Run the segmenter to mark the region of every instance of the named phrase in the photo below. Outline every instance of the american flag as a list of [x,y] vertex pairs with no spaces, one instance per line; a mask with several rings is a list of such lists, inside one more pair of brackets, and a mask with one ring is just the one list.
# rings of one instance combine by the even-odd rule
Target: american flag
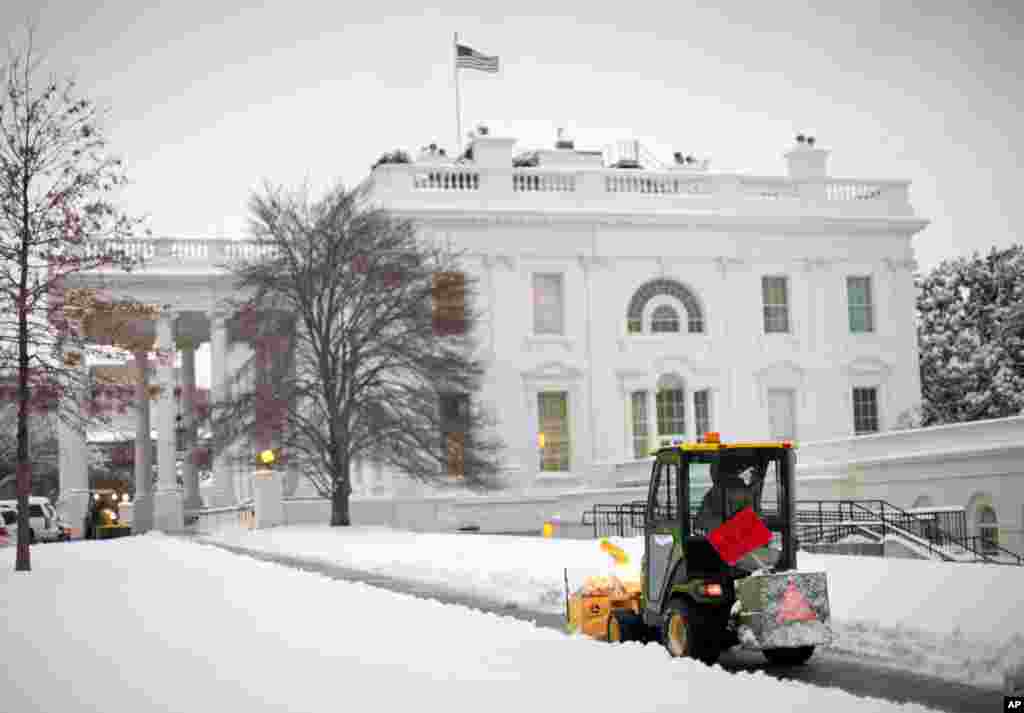
[[499,58],[496,56],[490,56],[484,55],[474,50],[468,46],[460,44],[456,44],[456,67],[474,69],[486,72],[495,73],[499,71]]

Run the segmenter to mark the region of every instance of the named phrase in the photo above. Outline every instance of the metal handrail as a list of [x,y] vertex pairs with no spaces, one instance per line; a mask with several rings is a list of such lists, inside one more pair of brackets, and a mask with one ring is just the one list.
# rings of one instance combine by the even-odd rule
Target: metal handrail
[[[957,554],[970,555],[975,562],[1024,565],[1024,557],[978,536],[955,535],[938,526],[936,516],[919,516],[883,500],[840,500],[797,501],[794,516],[797,539],[802,542],[834,543],[858,530],[877,531],[882,541],[890,533],[913,538],[933,556],[938,556],[948,561],[963,562]],[[628,537],[643,533],[646,519],[647,501],[634,501],[626,504],[597,504],[583,514],[581,524],[593,526],[594,538],[614,535]]]
[[[984,537],[951,534],[937,525],[937,516],[921,517],[883,500],[838,500],[797,501],[797,515],[798,527],[803,524],[802,535],[811,536],[815,534],[814,529],[806,525],[816,524],[819,541],[825,540],[825,527],[838,522],[863,522],[865,527],[877,527],[883,540],[889,529],[921,540],[930,553],[954,561],[960,561],[951,550],[955,547],[960,549],[963,553],[972,555],[975,561],[997,564],[1010,564],[993,558],[1011,559],[1015,564],[1024,566],[1024,557],[989,541],[979,546]],[[836,506],[826,511],[825,505]],[[801,509],[800,505],[813,506]]]
[[252,499],[233,505],[209,508],[204,508],[185,512],[185,522],[187,527],[194,532],[198,532],[202,530],[200,523],[205,519],[215,519],[219,516],[237,514],[239,518],[240,525],[241,514],[246,513],[251,515],[255,515],[255,505]]

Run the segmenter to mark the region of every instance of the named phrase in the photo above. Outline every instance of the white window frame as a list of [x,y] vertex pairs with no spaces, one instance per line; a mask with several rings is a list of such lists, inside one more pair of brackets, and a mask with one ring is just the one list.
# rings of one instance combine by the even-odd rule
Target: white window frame
[[[638,335],[664,338],[692,334],[688,331],[689,315],[683,303],[670,295],[656,295],[647,302],[642,313],[642,331]],[[653,332],[653,315],[655,310],[662,306],[668,306],[674,309],[679,318],[679,329],[675,332]],[[694,336],[706,336],[705,333],[694,333]],[[638,336],[635,332],[632,336]]]
[[[540,337],[566,337],[566,291],[565,287],[566,281],[565,272],[539,270],[530,274],[530,287],[532,314],[532,335]],[[539,278],[558,278],[558,331],[538,331],[540,314],[539,309],[537,284]]]
[[[451,474],[450,469],[447,452],[448,438],[452,433],[461,433],[464,448],[469,437],[469,426],[472,419],[473,407],[472,395],[467,393],[451,392],[442,392],[438,398],[440,415],[439,422],[441,426],[441,445],[445,452],[445,460],[441,473],[442,477],[454,480],[464,480],[464,474]],[[466,422],[459,424],[466,427],[461,431],[449,430],[444,427],[452,424],[445,418],[443,406],[446,398],[453,398],[461,400],[465,403],[466,413],[462,416],[456,417],[460,420],[464,418]]]
[[[882,391],[880,387],[876,385],[858,384],[851,385],[850,393],[851,415],[853,422],[853,432],[855,436],[866,435],[870,435],[882,432],[882,420],[881,415]],[[875,418],[876,429],[872,431],[858,431],[857,426],[857,409],[856,392],[859,390],[871,390],[874,392]]]
[[[629,392],[631,440],[633,458],[640,459],[647,457],[650,450],[651,434],[651,420],[649,410],[649,389],[638,389]],[[642,413],[638,415],[637,403],[642,405]],[[643,433],[639,433],[641,423],[643,427]],[[642,415],[642,418],[637,417]]]
[[[572,400],[572,390],[560,388],[545,388],[537,391],[535,396],[537,412],[538,434],[543,432],[543,415],[540,402],[544,395],[560,394],[564,396],[566,413],[563,431],[565,435],[568,453],[565,458],[565,469],[555,470],[547,470],[543,468],[543,454],[539,452],[538,473],[543,474],[564,474],[572,471],[573,455]],[[542,451],[538,443],[538,451]]]
[[[693,391],[693,401],[694,427],[695,439],[701,439],[704,433],[715,430],[713,423],[712,389],[708,388],[701,388]],[[698,396],[704,394],[705,403],[704,408],[706,412],[702,420],[698,403]],[[704,428],[701,427],[701,420],[705,421]]]
[[[687,411],[686,407],[687,395],[687,389],[685,384],[678,388],[666,389],[660,389],[655,394],[655,406],[654,423],[657,436],[659,440],[663,438],[675,435],[685,436],[687,433]],[[662,419],[657,407],[658,397],[664,392],[678,392],[680,395],[678,401],[674,403],[681,409],[680,419],[682,424],[682,429],[670,429],[664,432],[662,430]]]
[[[876,330],[875,307],[875,291],[872,276],[865,274],[847,275],[846,281],[847,325],[850,334],[873,334]],[[851,302],[851,288],[854,280],[864,280],[867,287],[867,302],[863,304],[855,304]],[[867,329],[855,330],[853,322],[853,309],[863,309],[867,317]]]
[[[673,305],[669,304],[660,304],[651,313],[651,321],[650,328],[651,334],[679,334],[682,330],[683,318],[680,314],[679,310]],[[655,331],[655,314],[660,310],[671,310],[675,317],[676,328],[668,330],[660,331]]]
[[[792,330],[790,307],[790,289],[788,276],[779,274],[762,275],[761,285],[762,301],[762,327],[764,334],[790,334]],[[780,304],[767,302],[768,280],[781,280],[784,301]],[[769,328],[770,314],[776,319],[781,310],[783,329]]]

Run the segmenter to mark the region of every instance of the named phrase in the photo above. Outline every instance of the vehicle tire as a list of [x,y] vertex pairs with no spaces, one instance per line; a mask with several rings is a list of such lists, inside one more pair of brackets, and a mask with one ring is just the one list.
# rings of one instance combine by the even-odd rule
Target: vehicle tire
[[803,665],[810,659],[814,652],[815,646],[803,646],[801,647],[765,649],[762,652],[769,663],[780,665]]
[[719,637],[716,632],[709,631],[699,607],[682,599],[677,598],[670,601],[667,606],[662,631],[664,644],[670,655],[675,658],[694,658],[708,665],[715,663],[720,656]]
[[612,612],[608,619],[607,630],[607,642],[612,643],[624,643],[634,641],[644,641],[644,624],[641,618],[632,612],[617,610]]

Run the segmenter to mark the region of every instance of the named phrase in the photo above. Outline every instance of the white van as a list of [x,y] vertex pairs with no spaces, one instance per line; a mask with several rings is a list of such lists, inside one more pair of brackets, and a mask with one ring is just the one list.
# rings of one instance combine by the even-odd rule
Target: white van
[[6,506],[0,505],[0,547],[13,546],[17,545],[17,510]]
[[[63,539],[63,529],[58,521],[57,512],[48,498],[41,496],[29,496],[29,505],[30,541],[35,542],[36,540],[49,541]],[[17,510],[18,500],[0,500],[0,506],[5,506]]]

